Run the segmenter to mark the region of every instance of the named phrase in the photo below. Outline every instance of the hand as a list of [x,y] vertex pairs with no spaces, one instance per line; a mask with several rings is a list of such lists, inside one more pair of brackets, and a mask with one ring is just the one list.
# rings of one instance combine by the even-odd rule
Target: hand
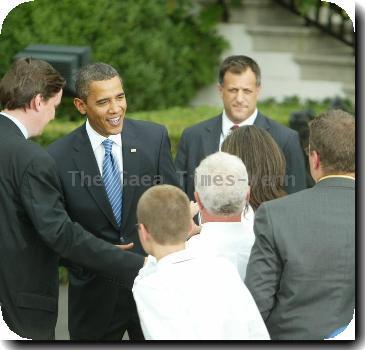
[[190,202],[190,207],[191,217],[193,218],[196,216],[199,211],[199,207],[197,202],[191,201]]
[[115,245],[119,248],[123,250],[128,250],[132,248],[133,248],[134,244],[132,241],[131,243],[119,245]]

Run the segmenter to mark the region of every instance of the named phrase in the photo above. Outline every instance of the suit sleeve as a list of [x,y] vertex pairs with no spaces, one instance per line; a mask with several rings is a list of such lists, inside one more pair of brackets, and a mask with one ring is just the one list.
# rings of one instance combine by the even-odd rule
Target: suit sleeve
[[252,248],[246,272],[245,283],[252,295],[261,313],[264,320],[266,320],[275,305],[275,297],[279,287],[282,269],[282,262],[275,245],[271,219],[267,211],[265,204],[260,206],[255,215],[254,229],[255,235],[255,242]]
[[61,193],[61,188],[54,163],[50,156],[46,154],[35,157],[30,161],[21,181],[21,200],[26,212],[40,237],[49,247],[61,256],[115,279],[121,284],[128,288],[132,287],[134,279],[143,265],[144,257],[122,250],[96,237],[82,228],[79,224],[72,222],[64,208]]
[[183,189],[186,194],[188,190],[187,185],[187,172],[188,168],[187,164],[188,160],[187,139],[185,131],[184,131],[180,139],[179,143],[175,160],[175,165],[177,173],[181,188]]
[[289,176],[286,180],[286,189],[288,194],[297,192],[302,190],[306,188],[306,173],[305,162],[299,139],[298,133],[295,131],[291,133],[287,143],[283,148],[283,150],[286,160],[286,174]]
[[162,178],[162,183],[167,184],[173,185],[178,187],[182,187],[179,183],[174,164],[172,159],[171,152],[171,146],[170,141],[167,130],[164,126],[163,129],[160,149],[159,158],[158,170],[159,174]]

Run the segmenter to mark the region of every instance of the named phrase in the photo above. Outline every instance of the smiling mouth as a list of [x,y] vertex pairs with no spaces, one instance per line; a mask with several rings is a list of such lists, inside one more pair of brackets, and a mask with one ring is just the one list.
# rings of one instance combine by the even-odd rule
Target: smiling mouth
[[118,126],[120,123],[121,119],[120,115],[119,117],[111,118],[107,119],[107,122],[113,126]]

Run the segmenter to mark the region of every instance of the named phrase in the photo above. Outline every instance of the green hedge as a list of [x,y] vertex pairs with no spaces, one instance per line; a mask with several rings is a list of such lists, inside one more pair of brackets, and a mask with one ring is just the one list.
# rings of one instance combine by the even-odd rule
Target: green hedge
[[184,104],[193,97],[198,89],[214,81],[220,55],[228,44],[216,34],[213,23],[206,22],[200,10],[193,11],[195,2],[191,0],[99,0],[91,2],[87,0],[65,0],[59,1],[36,0],[18,5],[6,18],[3,24],[0,45],[0,77],[8,69],[13,56],[30,44],[54,44],[91,46],[93,61],[103,61],[116,67],[124,79],[130,110],[154,110]]
[[[130,118],[151,121],[165,125],[167,127],[171,141],[172,149],[172,153],[175,155],[178,142],[180,138],[182,131],[187,127],[216,115],[221,112],[221,108],[217,107],[202,107],[174,107],[164,110],[143,112],[127,113],[127,117]],[[287,99],[281,103],[276,102],[272,99],[260,102],[259,107],[261,112],[282,124],[288,125],[290,114],[293,112],[302,110],[306,108],[310,108],[317,114],[328,109],[331,104],[331,100],[325,100],[321,102],[308,101],[302,104],[295,96]],[[53,141],[67,134],[74,129],[82,124],[85,120],[78,113],[75,108],[70,105],[72,102],[70,100],[62,102],[65,103],[62,110],[57,111],[56,119],[47,126],[43,134],[34,139],[45,147]],[[347,102],[347,107],[351,110],[352,106]]]

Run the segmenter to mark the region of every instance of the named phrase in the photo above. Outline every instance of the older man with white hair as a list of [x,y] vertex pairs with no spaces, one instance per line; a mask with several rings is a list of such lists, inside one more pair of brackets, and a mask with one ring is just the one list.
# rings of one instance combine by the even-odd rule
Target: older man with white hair
[[204,159],[196,169],[195,178],[195,197],[198,204],[202,222],[202,228],[200,234],[192,237],[187,243],[187,248],[199,251],[202,254],[212,254],[228,258],[237,268],[243,281],[246,273],[246,268],[253,243],[255,238],[251,222],[244,220],[240,220],[242,215],[248,207],[249,192],[248,175],[244,164],[241,159],[233,155],[223,152],[217,152]]

